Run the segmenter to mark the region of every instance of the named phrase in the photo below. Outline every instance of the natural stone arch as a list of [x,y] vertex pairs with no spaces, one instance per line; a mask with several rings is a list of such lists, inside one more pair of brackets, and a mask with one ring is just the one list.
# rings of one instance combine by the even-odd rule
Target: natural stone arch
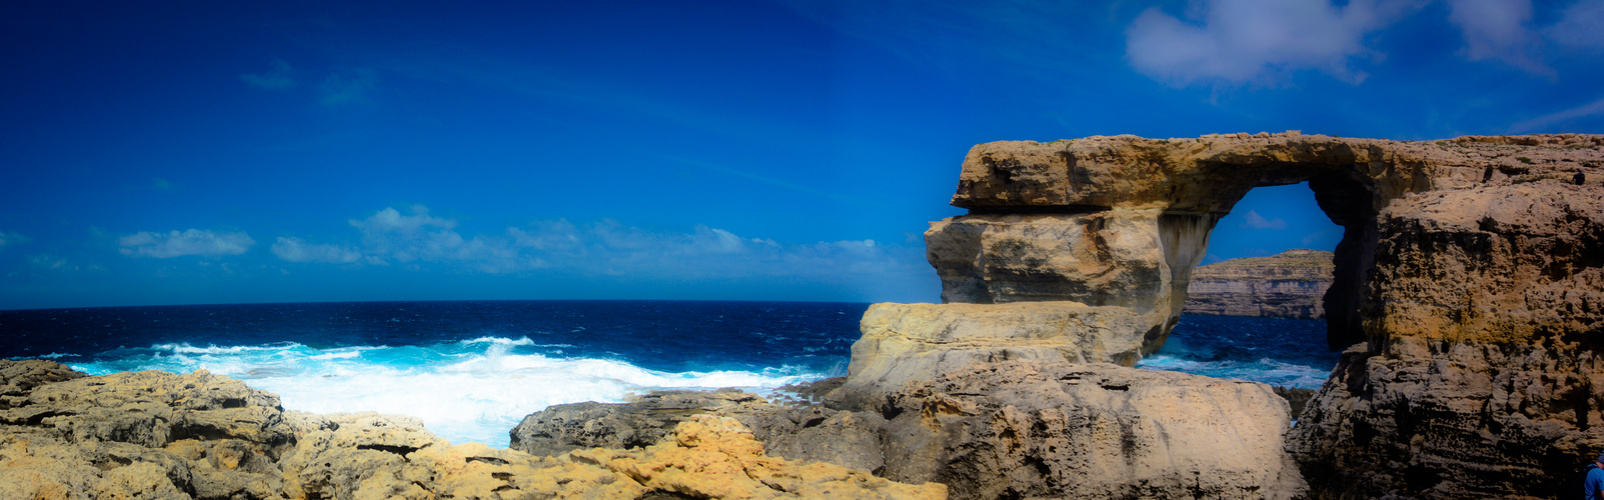
[[[1325,299],[1329,326],[1328,343],[1336,350],[1366,339],[1359,312],[1376,245],[1376,211],[1403,193],[1430,190],[1438,185],[1424,159],[1398,154],[1391,141],[1343,139],[1290,133],[1244,137],[1238,135],[1162,140],[1120,136],[1040,143],[1028,140],[977,145],[966,158],[953,204],[970,210],[970,214],[935,223],[926,235],[930,260],[943,280],[943,301],[950,303],[1002,303],[1028,301],[1072,301],[1089,305],[1127,307],[1152,318],[1139,354],[1155,352],[1178,319],[1191,270],[1199,262],[1214,224],[1252,188],[1309,182],[1319,206],[1346,232],[1336,251],[1336,278]],[[1471,180],[1471,172],[1458,172],[1441,181]]]
[[1337,250],[1338,278],[1326,300],[1333,347],[1369,341],[1347,351],[1287,437],[1287,446],[1313,488],[1327,496],[1456,498],[1555,495],[1575,466],[1604,448],[1604,389],[1593,381],[1604,380],[1604,136],[1574,134],[1462,138],[1416,142],[1260,133],[1161,140],[1128,136],[980,144],[969,152],[953,202],[971,213],[933,223],[926,234],[928,258],[942,279],[944,304],[874,304],[865,315],[846,384],[831,397],[845,405],[879,402],[910,380],[929,380],[967,365],[1020,358],[1129,364],[1160,347],[1182,306],[1187,282],[1217,219],[1253,187],[1309,180],[1323,211],[1347,231]]

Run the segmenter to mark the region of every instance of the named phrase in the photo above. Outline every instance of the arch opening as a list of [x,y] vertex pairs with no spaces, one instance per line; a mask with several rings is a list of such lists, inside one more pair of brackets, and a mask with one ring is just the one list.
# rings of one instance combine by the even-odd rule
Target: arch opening
[[[1331,351],[1339,351],[1359,342],[1368,340],[1361,318],[1364,296],[1374,264],[1378,235],[1377,221],[1378,203],[1372,180],[1351,169],[1338,169],[1322,164],[1281,163],[1264,166],[1256,182],[1239,186],[1240,191],[1221,196],[1226,201],[1215,214],[1217,222],[1233,212],[1240,213],[1238,205],[1253,189],[1306,183],[1307,188],[1312,194],[1314,203],[1330,222],[1340,228],[1341,234],[1333,249],[1331,285],[1320,300],[1326,319],[1326,344]],[[1276,219],[1274,214],[1258,214],[1255,207],[1244,207],[1250,211],[1248,223],[1273,225]],[[1219,227],[1213,226],[1204,241],[1204,245],[1215,246]],[[1189,283],[1192,271],[1189,267],[1184,273],[1177,273],[1176,283]],[[1193,261],[1193,267],[1213,262]],[[1221,168],[1241,167],[1221,165]]]
[[1188,238],[1174,229],[1178,223],[1161,224],[1170,266],[1196,262],[1196,266],[1173,270],[1185,293],[1176,302],[1184,304],[1161,347],[1140,362],[1139,367],[1259,381],[1305,392],[1320,387],[1339,357],[1332,351],[1349,346],[1357,323],[1342,304],[1356,304],[1363,286],[1358,280],[1368,268],[1362,245],[1350,243],[1345,248],[1347,278],[1334,294],[1329,291],[1336,278],[1336,252],[1344,238],[1364,234],[1367,204],[1351,203],[1356,196],[1364,195],[1361,184],[1317,176],[1309,180],[1284,175],[1245,190],[1222,215],[1210,214],[1201,248],[1173,249],[1171,244]]

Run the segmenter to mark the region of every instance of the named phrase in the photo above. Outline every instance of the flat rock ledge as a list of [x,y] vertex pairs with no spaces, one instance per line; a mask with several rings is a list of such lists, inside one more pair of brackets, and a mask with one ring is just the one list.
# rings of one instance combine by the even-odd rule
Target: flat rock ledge
[[750,430],[733,418],[699,414],[674,425],[662,441],[632,450],[608,448],[576,449],[550,457],[470,443],[455,446],[428,432],[417,418],[369,413],[322,415],[283,411],[276,395],[247,387],[244,383],[202,371],[182,375],[152,371],[89,377],[48,360],[0,361],[0,499],[172,499],[285,500],[641,498],[805,498],[946,499],[947,489],[941,484],[908,485],[829,463],[804,463],[766,455]]
[[911,380],[900,390],[858,400],[858,406],[846,406],[832,394],[823,405],[773,405],[742,392],[653,394],[630,403],[557,405],[527,417],[514,431],[516,447],[539,453],[597,442],[626,442],[644,429],[672,427],[677,422],[710,414],[735,419],[750,427],[767,454],[809,463],[837,463],[900,482],[946,484],[954,498],[1170,498],[1277,499],[1301,497],[1309,490],[1283,441],[1290,426],[1287,402],[1264,384],[1123,367],[1105,363],[1072,364],[1057,360],[1019,359],[975,364],[935,376],[931,381]]

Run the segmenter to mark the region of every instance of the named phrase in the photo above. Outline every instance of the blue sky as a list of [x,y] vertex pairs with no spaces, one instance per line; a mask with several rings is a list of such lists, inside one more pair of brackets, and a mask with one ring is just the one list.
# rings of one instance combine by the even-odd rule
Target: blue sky
[[[940,290],[919,237],[929,221],[963,213],[947,205],[966,149],[985,141],[1132,134],[1150,137],[1289,130],[1347,136],[1430,139],[1476,134],[1604,131],[1604,0],[1300,1],[1202,0],[1152,3],[778,1],[521,3],[276,2],[267,7],[224,2],[118,3],[38,2],[10,7],[0,30],[0,114],[0,309],[195,303],[357,300],[526,299],[671,299],[935,301]],[[1301,186],[1256,189],[1216,229],[1209,260],[1332,247],[1340,236]]]

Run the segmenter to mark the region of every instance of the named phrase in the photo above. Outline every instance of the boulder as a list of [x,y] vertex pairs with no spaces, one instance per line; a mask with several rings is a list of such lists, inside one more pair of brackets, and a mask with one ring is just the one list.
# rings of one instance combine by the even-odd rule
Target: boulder
[[885,477],[900,481],[931,481],[948,484],[955,498],[1297,498],[1308,490],[1295,463],[1282,447],[1290,421],[1286,401],[1263,384],[1101,364],[1069,364],[1029,359],[980,365],[946,373],[929,382],[911,385],[887,397],[877,410],[889,417]]
[[621,404],[588,402],[554,405],[525,417],[510,433],[510,448],[535,455],[550,456],[577,449],[601,447],[625,449],[641,448],[658,443],[671,434],[675,426],[694,415],[725,407],[767,403],[757,395],[731,389],[715,391],[654,391]]
[[[249,388],[241,382],[200,371],[184,375],[153,371],[91,377],[46,360],[0,361],[0,373],[6,373],[12,387],[28,387],[12,395],[0,417],[0,498],[56,498],[71,499],[134,498],[256,499],[279,498],[278,456],[294,445],[294,432],[281,418],[277,395]],[[18,373],[43,374],[22,385],[9,375]]]
[[626,475],[648,488],[698,498],[947,498],[947,487],[937,483],[903,484],[837,465],[820,462],[801,463],[764,455],[762,444],[753,439],[750,431],[736,419],[711,415],[697,415],[676,427],[675,438],[634,453],[612,452],[602,449],[573,453],[572,457],[602,464],[610,470]]
[[829,395],[838,405],[857,406],[854,401],[898,389],[908,381],[934,379],[937,375],[973,364],[1018,359],[1039,359],[1070,363],[1111,362],[1129,366],[1139,360],[1148,339],[1141,335],[1131,336],[1128,332],[1148,324],[1126,308],[1109,306],[1095,307],[1075,302],[1022,302],[991,305],[965,304],[875,304],[869,307],[860,323],[862,335],[852,348],[852,360],[845,386]]

